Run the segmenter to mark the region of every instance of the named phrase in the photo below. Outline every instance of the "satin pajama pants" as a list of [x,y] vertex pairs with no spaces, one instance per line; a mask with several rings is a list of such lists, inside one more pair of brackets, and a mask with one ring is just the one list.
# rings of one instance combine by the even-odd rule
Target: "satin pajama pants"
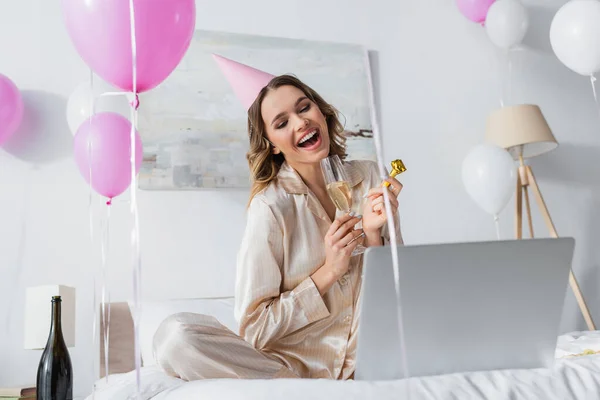
[[193,313],[179,313],[171,316],[161,323],[153,339],[153,350],[158,365],[168,374],[187,381],[203,379],[226,378],[253,379],[288,378],[299,378],[289,369],[283,365],[281,361],[257,349],[217,321],[214,317]]

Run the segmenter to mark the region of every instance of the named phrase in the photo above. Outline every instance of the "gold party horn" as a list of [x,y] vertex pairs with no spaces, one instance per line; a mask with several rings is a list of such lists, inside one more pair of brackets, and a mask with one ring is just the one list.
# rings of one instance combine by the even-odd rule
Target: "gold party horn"
[[[392,169],[389,175],[390,177],[394,177],[406,171],[406,168],[404,164],[401,159],[397,159],[393,161],[392,160],[391,165]],[[383,185],[385,187],[389,187],[390,183],[384,180]]]

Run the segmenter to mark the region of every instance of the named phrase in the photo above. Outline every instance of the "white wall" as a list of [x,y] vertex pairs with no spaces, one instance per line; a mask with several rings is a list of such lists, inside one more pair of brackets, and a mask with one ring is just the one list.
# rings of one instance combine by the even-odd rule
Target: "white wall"
[[[198,1],[197,28],[308,39],[360,43],[377,52],[386,161],[401,156],[407,165],[401,204],[404,238],[409,243],[495,239],[493,220],[477,208],[466,195],[460,180],[461,161],[472,146],[483,141],[485,115],[499,105],[502,74],[506,65],[485,37],[485,30],[461,17],[451,0],[421,0],[394,2],[385,0],[333,2],[315,1]],[[22,0],[0,2],[0,72],[9,75],[24,92],[29,124],[21,134],[20,143],[0,152],[0,291],[5,299],[0,307],[0,386],[34,381],[40,352],[22,350],[24,288],[33,284],[60,283],[77,286],[77,347],[71,350],[76,376],[76,394],[88,393],[92,380],[91,338],[92,308],[91,269],[99,265],[99,242],[91,245],[88,212],[88,188],[80,177],[71,156],[72,140],[63,114],[69,93],[90,74],[70,43],[61,18],[59,1]],[[595,244],[600,220],[597,174],[600,165],[594,160],[600,153],[600,122],[588,81],[564,68],[550,51],[548,33],[551,16],[565,0],[527,2],[532,12],[532,28],[525,41],[533,48],[514,56],[511,103],[539,103],[562,146],[555,152],[531,161],[560,234],[578,238],[574,269],[596,319],[600,322],[598,248]],[[243,230],[246,193],[240,192],[139,192],[144,297],[154,298],[228,295],[232,294],[235,253]],[[128,300],[132,295],[129,241],[130,217],[127,203],[115,203],[112,209],[109,265],[112,300]],[[566,304],[561,331],[585,328],[571,293]],[[512,203],[501,216],[503,237],[513,237]],[[96,228],[106,209],[97,196],[92,207]],[[548,236],[540,216],[534,215],[537,235]]]

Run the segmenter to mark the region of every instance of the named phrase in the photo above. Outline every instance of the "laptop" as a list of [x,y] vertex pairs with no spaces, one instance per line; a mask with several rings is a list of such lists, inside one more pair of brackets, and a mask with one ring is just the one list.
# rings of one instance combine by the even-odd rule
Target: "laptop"
[[399,282],[406,359],[402,363],[394,273],[390,247],[369,248],[364,256],[362,295],[357,346],[357,364],[355,380],[386,380],[464,372],[502,369],[551,367],[554,360],[562,312],[574,250],[574,238],[558,238],[405,246],[398,246]]

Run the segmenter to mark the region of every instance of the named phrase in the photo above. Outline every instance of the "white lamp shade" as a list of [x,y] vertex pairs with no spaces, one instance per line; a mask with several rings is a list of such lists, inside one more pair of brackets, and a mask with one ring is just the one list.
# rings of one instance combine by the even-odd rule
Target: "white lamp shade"
[[44,349],[47,343],[50,331],[52,314],[52,305],[51,301],[53,296],[61,296],[61,321],[63,336],[67,347],[74,347],[75,343],[75,303],[76,299],[75,292],[75,288],[59,285],[47,285],[27,288],[26,295],[25,312],[24,349]]

